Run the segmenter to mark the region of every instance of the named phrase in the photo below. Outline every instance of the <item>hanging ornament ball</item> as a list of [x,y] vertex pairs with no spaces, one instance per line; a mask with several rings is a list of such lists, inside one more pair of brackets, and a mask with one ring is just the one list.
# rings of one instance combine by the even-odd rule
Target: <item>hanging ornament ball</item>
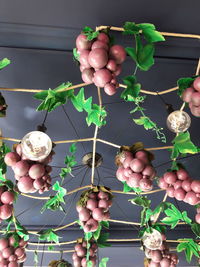
[[175,133],[185,132],[190,126],[191,125],[191,121],[190,116],[184,111],[178,110],[169,114],[169,116],[167,118],[167,126],[169,129],[171,131]]
[[51,152],[52,150],[52,142],[48,135],[40,131],[33,131],[31,132],[30,132],[24,136],[21,142],[22,150],[23,155],[29,159],[29,160],[36,161],[45,159]]
[[143,243],[146,248],[152,250],[156,250],[160,248],[162,244],[162,236],[160,232],[154,229],[153,228],[151,233],[145,232],[142,238]]

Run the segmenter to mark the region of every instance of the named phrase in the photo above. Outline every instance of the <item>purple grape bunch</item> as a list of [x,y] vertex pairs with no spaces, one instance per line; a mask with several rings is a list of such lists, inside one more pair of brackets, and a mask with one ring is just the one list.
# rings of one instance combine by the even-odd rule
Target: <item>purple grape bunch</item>
[[14,152],[10,152],[6,154],[4,160],[7,166],[9,166],[13,169],[17,183],[18,190],[23,193],[34,193],[38,191],[41,195],[44,192],[49,190],[51,186],[51,178],[50,174],[52,170],[51,166],[47,165],[52,161],[52,157],[54,153],[53,149],[50,154],[44,160],[36,161],[32,161],[27,158],[23,155],[22,150],[21,144],[18,144]]
[[91,41],[87,40],[87,36],[82,33],[77,37],[76,42],[76,46],[77,52],[79,56],[80,70],[82,74],[82,79],[85,83],[90,84],[94,83],[98,87],[104,88],[105,93],[109,95],[113,95],[117,92],[118,83],[116,77],[120,74],[122,69],[121,64],[125,61],[126,57],[126,52],[124,48],[120,45],[110,45],[110,41],[108,35],[102,31],[97,37]]

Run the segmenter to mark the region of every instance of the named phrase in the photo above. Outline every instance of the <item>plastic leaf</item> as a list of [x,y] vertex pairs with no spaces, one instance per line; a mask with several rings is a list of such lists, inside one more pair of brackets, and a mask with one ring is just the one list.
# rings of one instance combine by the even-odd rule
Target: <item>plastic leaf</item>
[[10,64],[12,62],[7,58],[3,58],[5,59],[0,60],[0,70],[4,68]]

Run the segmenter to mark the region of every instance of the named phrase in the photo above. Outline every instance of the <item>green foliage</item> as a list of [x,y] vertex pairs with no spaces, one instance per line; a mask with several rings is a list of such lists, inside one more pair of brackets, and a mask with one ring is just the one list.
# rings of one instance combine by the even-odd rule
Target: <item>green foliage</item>
[[200,253],[200,245],[192,239],[186,238],[184,239],[179,239],[178,241],[182,242],[180,243],[179,243],[176,249],[177,249],[177,252],[180,252],[185,251],[185,254],[187,262],[190,263],[192,259],[193,255],[197,257],[198,258],[200,258],[199,251]]
[[[6,228],[1,230],[5,231],[5,234],[10,236],[13,235],[14,235],[14,236],[16,240],[17,243],[18,237],[22,238],[26,241],[30,240],[29,239],[29,235],[28,232],[25,227],[21,225],[21,224],[14,215],[12,216],[8,219],[6,220],[7,224]],[[15,232],[14,233],[12,232],[11,234],[11,227],[13,224],[15,228]]]
[[34,97],[35,98],[43,102],[38,106],[37,111],[48,110],[46,111],[50,112],[54,110],[58,107],[65,104],[68,100],[70,100],[77,111],[81,112],[85,111],[87,114],[86,121],[89,127],[92,123],[94,124],[99,127],[100,127],[106,124],[105,118],[107,114],[103,106],[102,109],[99,105],[95,104],[92,103],[92,96],[87,99],[85,99],[84,87],[83,89],[82,87],[77,95],[74,94],[74,90],[69,90],[65,91],[65,90],[73,85],[69,82],[62,84],[56,88],[52,90],[53,89],[45,90],[43,91],[35,94]]
[[34,267],[37,267],[38,263],[39,263],[39,259],[37,250],[35,250],[34,253]]
[[65,212],[63,207],[62,204],[66,204],[64,198],[65,195],[66,197],[67,191],[65,188],[61,187],[58,181],[52,186],[52,188],[53,190],[58,192],[57,193],[55,196],[51,196],[49,200],[44,204],[41,210],[41,214],[42,213],[46,210],[49,209],[53,211],[58,210],[58,209],[64,212]]
[[187,215],[187,213],[186,211],[180,212],[171,202],[169,207],[166,209],[164,209],[164,212],[167,216],[161,220],[164,223],[172,227],[171,228],[171,229],[175,228],[177,224],[181,221],[185,222],[185,223],[190,225],[192,221]]
[[137,193],[139,193],[143,191],[139,188],[133,188],[132,186],[132,188],[128,186],[126,182],[123,182],[124,186],[123,187],[123,192],[126,193],[131,191],[131,190]]
[[137,83],[136,76],[132,75],[128,76],[123,79],[124,84],[128,87],[122,92],[121,97],[121,98],[125,100],[126,101],[135,101],[135,98],[138,97],[139,93],[140,93],[141,85],[142,84]]
[[100,127],[106,124],[105,120],[104,120],[107,115],[106,111],[105,111],[104,107],[101,108],[100,106],[96,104],[92,104],[92,97],[90,97],[87,99],[85,99],[84,88],[81,88],[79,92],[76,96],[74,94],[73,97],[71,99],[72,103],[77,110],[78,111],[80,112],[85,111],[87,114],[86,121],[89,127],[92,123],[94,124],[99,127]]
[[147,200],[149,199],[145,196],[139,196],[137,197],[129,200],[132,204],[142,206],[144,208],[150,208],[151,200]]
[[199,237],[200,239],[200,225],[197,223],[192,223],[191,225],[191,229],[198,239]]
[[52,230],[54,229],[46,229],[48,230],[43,230],[39,232],[38,231],[39,239],[40,240],[50,242],[59,243],[59,239],[62,238],[58,236],[55,231]]
[[171,155],[171,159],[174,159],[178,157],[180,153],[181,154],[188,154],[186,153],[193,154],[198,153],[198,147],[194,145],[190,138],[190,133],[187,131],[188,132],[180,133],[176,136],[172,142],[173,143],[173,147]]
[[111,245],[107,243],[107,241],[109,237],[109,233],[101,233],[98,239],[97,238],[97,243],[98,247],[103,248],[108,247],[112,246]]
[[105,257],[107,258],[102,258],[99,264],[99,267],[107,267],[107,263],[109,260],[109,258]]
[[186,89],[192,85],[194,81],[196,76],[192,77],[180,78],[177,82],[178,88],[179,88],[177,92],[179,96],[182,96],[182,94],[184,91]]
[[42,101],[42,103],[38,106],[37,111],[48,110],[46,111],[50,112],[56,109],[57,107],[62,105],[66,103],[68,99],[72,97],[73,95],[73,90],[63,91],[62,90],[66,89],[72,86],[73,85],[69,82],[62,84],[56,88],[52,90],[53,89],[45,90],[43,91],[35,94],[34,97],[35,98]]
[[[124,34],[127,35],[134,35],[135,39],[135,47],[127,47],[126,50],[127,54],[134,60],[137,66],[140,70],[145,71],[149,70],[154,63],[154,55],[155,51],[154,42],[163,41],[165,41],[164,37],[158,32],[153,24],[148,23],[136,24],[133,22],[126,22],[123,27],[124,29]],[[144,46],[141,37],[143,36],[147,43]]]
[[6,144],[2,142],[0,145],[0,169],[2,170],[2,174],[5,174],[7,170],[7,166],[4,161],[4,159],[5,155],[9,152],[11,152],[11,150]]
[[99,34],[99,31],[95,31],[91,28],[87,26],[82,30],[82,31],[85,36],[87,36],[87,40],[91,41],[92,40],[96,38]]
[[80,55],[78,54],[80,53],[78,53],[76,48],[74,48],[73,51],[73,58],[74,60],[79,62]]
[[10,64],[12,62],[7,58],[3,58],[5,59],[0,60],[0,70],[4,68]]
[[77,150],[77,148],[76,143],[74,143],[69,147],[69,151],[70,155],[66,155],[64,163],[66,164],[66,167],[65,168],[61,168],[61,170],[60,177],[63,179],[61,180],[65,179],[68,174],[72,175],[72,167],[74,167],[77,163],[76,159],[75,158],[75,154]]

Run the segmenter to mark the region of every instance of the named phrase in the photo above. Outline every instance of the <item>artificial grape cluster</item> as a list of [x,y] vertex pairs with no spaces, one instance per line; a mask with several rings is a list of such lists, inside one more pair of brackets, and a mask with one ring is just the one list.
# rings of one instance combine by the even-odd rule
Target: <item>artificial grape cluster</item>
[[102,189],[98,189],[98,187],[93,188],[95,189],[91,189],[86,191],[82,194],[80,199],[78,202],[76,207],[79,214],[79,219],[84,230],[84,232],[95,232],[98,228],[100,220],[101,221],[107,221],[110,217],[109,208],[111,207],[112,203],[112,196],[111,192],[103,187],[99,187]]
[[134,153],[133,153],[129,151],[122,151],[116,158],[116,163],[119,167],[116,173],[116,178],[122,182],[126,182],[129,187],[134,188],[139,188],[143,191],[149,191],[151,190],[153,186],[153,182],[152,182],[155,177],[156,173],[152,165],[147,152],[145,150],[141,150]]
[[178,258],[177,254],[169,252],[169,248],[166,241],[166,237],[163,233],[162,235],[163,241],[161,246],[159,249],[153,250],[152,250],[145,248],[145,254],[149,260],[148,267],[176,267],[176,266],[178,263]]
[[182,95],[182,98],[184,102],[189,103],[190,110],[193,115],[197,117],[200,117],[200,77],[197,77],[194,81],[191,87],[185,89]]
[[93,262],[92,263],[92,267],[95,267],[96,265],[96,253],[98,248],[97,243],[91,240],[90,241],[80,240],[82,241],[77,241],[77,243],[75,246],[75,251],[72,256],[73,262],[73,266],[76,267],[87,267],[87,253],[89,253],[89,261]]
[[97,38],[89,42],[84,34],[80,34],[76,40],[76,45],[77,51],[79,55],[80,69],[82,73],[82,79],[85,83],[89,84],[94,83],[98,87],[104,88],[105,93],[109,95],[113,95],[116,93],[116,89],[118,85],[116,78],[121,72],[121,65],[126,58],[126,52],[124,48],[120,45],[116,45],[110,46],[108,34],[101,32],[97,37]]
[[4,186],[0,186],[0,222],[3,222],[1,221],[6,220],[12,216],[13,210],[13,203],[15,199],[15,195],[13,191],[10,191],[6,185]]
[[19,244],[18,247],[15,247],[14,245],[16,241],[14,237],[12,236],[8,237],[10,238],[4,238],[0,239],[0,267],[19,267],[19,263],[21,263],[25,262],[26,258],[25,247],[27,246],[27,242],[22,239],[19,240]]
[[38,191],[41,194],[45,191],[49,190],[51,186],[51,179],[50,175],[49,175],[52,170],[51,166],[47,165],[51,162],[54,152],[52,151],[48,157],[43,160],[39,161],[32,161],[28,159],[23,155],[21,146],[19,143],[16,147],[16,151],[14,152],[10,152],[6,154],[4,160],[7,165],[12,167],[13,170],[15,174],[15,178],[17,181],[17,186],[19,191],[23,193],[34,193]]
[[[168,172],[167,172],[159,179],[158,186],[163,189],[166,189],[166,191],[169,197],[175,197],[178,201],[183,201],[191,205],[196,205],[200,203],[200,181],[198,180],[193,180],[189,175],[187,171],[183,169],[179,169],[178,171]],[[200,217],[199,213],[198,213],[195,218],[196,222],[200,224]]]

